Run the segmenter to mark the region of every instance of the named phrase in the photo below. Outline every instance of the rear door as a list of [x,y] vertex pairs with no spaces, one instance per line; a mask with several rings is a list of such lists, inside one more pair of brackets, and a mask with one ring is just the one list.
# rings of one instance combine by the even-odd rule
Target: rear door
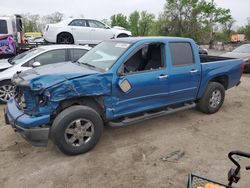
[[196,98],[199,87],[201,75],[201,68],[200,64],[195,57],[193,51],[193,47],[190,42],[169,42],[168,49],[171,59],[170,73],[168,78],[169,80],[169,100],[173,103],[183,102],[185,101],[197,99]]

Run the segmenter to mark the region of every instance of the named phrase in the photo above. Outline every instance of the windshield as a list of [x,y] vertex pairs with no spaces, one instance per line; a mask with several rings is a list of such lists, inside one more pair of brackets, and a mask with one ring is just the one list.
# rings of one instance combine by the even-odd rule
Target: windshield
[[35,48],[33,49],[32,49],[28,51],[24,52],[9,60],[9,63],[13,65],[18,64],[25,61],[31,57],[36,55],[43,51],[45,51],[44,49],[40,48]]
[[130,45],[129,43],[119,42],[103,42],[101,43],[92,49],[79,59],[78,62],[85,65],[107,71],[108,70],[112,67],[112,66],[117,60],[126,50]]
[[248,44],[244,45],[243,45],[233,50],[232,52],[241,53],[250,53],[250,45],[246,45]]

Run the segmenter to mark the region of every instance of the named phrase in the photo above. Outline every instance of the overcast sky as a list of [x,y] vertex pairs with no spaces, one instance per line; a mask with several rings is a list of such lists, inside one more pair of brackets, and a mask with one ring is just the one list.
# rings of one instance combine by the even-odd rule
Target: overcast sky
[[[7,15],[23,13],[39,14],[43,15],[58,11],[63,13],[67,16],[77,16],[82,15],[85,17],[99,19],[110,18],[110,16],[114,14],[121,13],[128,15],[135,10],[146,10],[157,15],[162,11],[164,6],[165,0],[123,0],[125,1],[117,0],[54,0],[1,0],[0,5],[0,14],[7,14]],[[236,25],[242,25],[246,23],[246,18],[250,16],[250,0],[215,0],[215,3],[221,7],[230,9],[233,16],[237,21]]]

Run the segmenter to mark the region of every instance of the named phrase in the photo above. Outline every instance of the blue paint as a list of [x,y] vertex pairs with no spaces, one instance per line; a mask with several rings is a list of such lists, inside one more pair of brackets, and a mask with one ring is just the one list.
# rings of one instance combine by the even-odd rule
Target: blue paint
[[[228,77],[228,89],[236,85],[239,81],[241,76],[240,69],[241,61],[235,59],[209,63],[200,64],[200,59],[196,45],[192,39],[164,37],[136,38],[127,38],[117,39],[117,41],[130,43],[130,47],[123,53],[112,67],[106,72],[96,70],[82,65],[74,64],[67,62],[44,66],[24,72],[14,76],[13,80],[20,85],[26,85],[28,91],[26,95],[30,95],[26,100],[28,108],[24,111],[25,116],[17,120],[20,126],[29,127],[34,127],[51,123],[51,117],[56,116],[56,111],[61,101],[86,96],[102,97],[105,113],[105,120],[113,120],[118,118],[124,116],[161,107],[187,101],[195,101],[201,98],[210,80],[221,75]],[[118,71],[126,59],[141,46],[153,42],[165,43],[165,50],[166,56],[164,68],[152,71],[148,71],[122,76],[118,75]],[[182,41],[191,43],[193,50],[195,64],[179,67],[174,67],[171,62],[171,55],[169,47],[169,42],[182,42]],[[9,100],[7,107],[7,114],[14,119],[20,115],[21,111],[15,108],[15,100]],[[130,91],[125,94],[118,85],[125,79],[128,80],[132,87]],[[45,104],[38,104],[38,97],[47,99]],[[163,74],[169,76],[165,79],[159,80],[158,76]],[[190,74],[190,70],[197,70],[196,73]]]

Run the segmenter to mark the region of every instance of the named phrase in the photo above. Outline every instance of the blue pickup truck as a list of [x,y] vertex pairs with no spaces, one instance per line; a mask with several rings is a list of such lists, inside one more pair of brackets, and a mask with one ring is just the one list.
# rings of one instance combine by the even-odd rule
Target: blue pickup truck
[[196,107],[201,111],[208,114],[216,113],[223,104],[226,90],[240,84],[240,80],[243,69],[241,60],[229,58],[210,56],[199,56],[198,50],[194,41],[188,38],[158,37],[134,38],[130,37],[104,41],[88,52],[75,63],[61,63],[45,66],[15,74],[12,80],[16,87],[15,97],[9,100],[5,109],[5,116],[6,124],[9,124],[25,138],[35,146],[45,146],[50,138],[64,154],[74,155],[84,153],[92,149],[98,142],[102,134],[104,125],[108,124],[112,126],[123,126],[182,110]]

